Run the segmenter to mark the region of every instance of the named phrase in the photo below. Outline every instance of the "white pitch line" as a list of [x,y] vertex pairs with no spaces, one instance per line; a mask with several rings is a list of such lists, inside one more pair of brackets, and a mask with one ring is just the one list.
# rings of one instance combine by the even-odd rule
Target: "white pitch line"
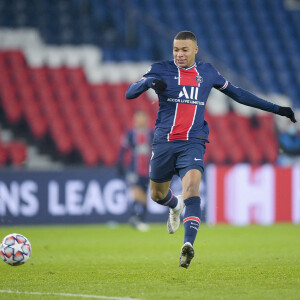
[[126,297],[114,297],[98,295],[77,294],[63,293],[50,293],[36,292],[20,291],[4,290],[0,290],[0,293],[17,294],[37,295],[50,295],[57,296],[72,297],[91,298],[101,299],[120,300],[143,300],[141,299]]

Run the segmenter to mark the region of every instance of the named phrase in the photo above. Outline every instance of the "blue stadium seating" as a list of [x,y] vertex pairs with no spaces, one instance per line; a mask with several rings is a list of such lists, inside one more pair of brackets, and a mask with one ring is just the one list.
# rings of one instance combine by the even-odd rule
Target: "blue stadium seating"
[[47,0],[16,0],[12,1],[0,0],[0,26],[13,28],[20,27],[34,27],[38,29],[47,43],[52,44],[95,44],[102,48],[105,61],[138,61],[167,59],[171,57],[170,50],[173,36],[177,31],[185,29],[192,30],[197,34],[201,50],[247,79],[263,92],[282,93],[292,97],[295,107],[300,107],[300,77],[299,73],[300,65],[300,11],[289,11],[284,8],[283,0],[203,0],[199,1],[193,0],[176,1],[170,0],[147,0],[143,1],[135,0],[121,1],[113,0],[109,1],[103,0],[59,0],[55,1]]

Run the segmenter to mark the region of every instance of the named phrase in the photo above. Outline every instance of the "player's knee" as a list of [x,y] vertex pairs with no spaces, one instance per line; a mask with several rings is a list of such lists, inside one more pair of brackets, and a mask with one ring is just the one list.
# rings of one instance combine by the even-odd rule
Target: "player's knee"
[[159,190],[155,189],[151,189],[151,199],[156,202],[157,202],[164,199],[165,195]]

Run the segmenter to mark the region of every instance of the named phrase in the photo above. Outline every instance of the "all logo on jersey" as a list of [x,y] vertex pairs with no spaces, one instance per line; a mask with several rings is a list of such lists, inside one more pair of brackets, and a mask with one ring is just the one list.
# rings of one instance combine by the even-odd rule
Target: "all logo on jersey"
[[185,86],[183,86],[182,90],[180,92],[178,97],[180,98],[184,96],[186,98],[184,99],[189,99],[198,100],[198,89],[200,88],[196,87],[192,87],[194,86],[188,87],[190,89],[189,92]]
[[200,84],[203,82],[203,78],[199,75],[198,74],[195,78],[196,82]]

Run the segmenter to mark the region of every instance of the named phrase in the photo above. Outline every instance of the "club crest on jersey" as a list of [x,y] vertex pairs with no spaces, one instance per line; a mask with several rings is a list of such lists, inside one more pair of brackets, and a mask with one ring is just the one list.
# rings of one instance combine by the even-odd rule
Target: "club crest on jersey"
[[196,82],[200,84],[201,83],[203,82],[203,78],[199,75],[198,74],[195,78]]

